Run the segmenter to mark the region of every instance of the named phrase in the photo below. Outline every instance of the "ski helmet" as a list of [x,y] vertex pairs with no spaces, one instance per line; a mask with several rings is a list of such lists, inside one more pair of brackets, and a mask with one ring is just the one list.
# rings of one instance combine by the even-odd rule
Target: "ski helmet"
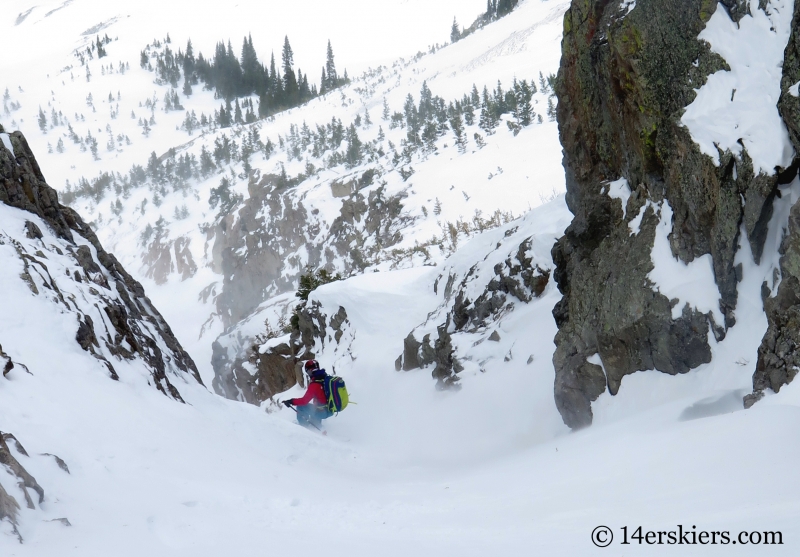
[[307,374],[311,375],[315,371],[321,369],[317,360],[312,359],[306,361],[304,365],[304,369]]

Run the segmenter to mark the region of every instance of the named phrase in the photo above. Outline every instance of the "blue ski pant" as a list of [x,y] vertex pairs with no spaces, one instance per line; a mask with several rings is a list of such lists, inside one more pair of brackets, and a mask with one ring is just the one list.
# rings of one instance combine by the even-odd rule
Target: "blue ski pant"
[[312,426],[321,429],[321,421],[331,416],[331,415],[327,408],[323,407],[319,407],[312,404],[305,405],[296,407],[297,413],[297,420],[299,424],[307,427]]

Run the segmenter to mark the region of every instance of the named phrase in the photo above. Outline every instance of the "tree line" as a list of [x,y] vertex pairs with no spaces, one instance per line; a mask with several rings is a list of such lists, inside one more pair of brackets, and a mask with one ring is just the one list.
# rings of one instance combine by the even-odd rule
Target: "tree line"
[[164,84],[168,83],[177,89],[179,81],[183,78],[183,94],[189,97],[194,87],[201,83],[209,90],[214,90],[217,97],[225,101],[217,115],[219,127],[227,127],[244,119],[231,112],[232,102],[239,98],[256,95],[258,99],[257,107],[252,114],[264,118],[299,105],[350,82],[346,71],[340,76],[336,68],[335,57],[329,40],[327,46],[326,61],[322,68],[319,87],[299,68],[295,69],[293,50],[287,35],[281,51],[281,64],[276,63],[274,52],[268,64],[262,63],[257,57],[251,34],[244,38],[238,57],[230,41],[217,43],[213,57],[207,58],[201,53],[195,55],[191,39],[187,43],[186,50],[174,52],[170,47],[171,40],[168,35],[164,42],[155,41],[142,50],[140,56],[140,67],[156,72],[158,83]]

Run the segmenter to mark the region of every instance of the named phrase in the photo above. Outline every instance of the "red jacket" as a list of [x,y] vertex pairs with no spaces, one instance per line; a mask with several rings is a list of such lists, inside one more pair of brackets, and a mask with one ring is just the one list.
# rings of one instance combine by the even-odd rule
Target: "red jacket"
[[291,403],[296,406],[302,406],[310,404],[312,402],[317,405],[327,405],[327,401],[322,383],[314,381],[310,383],[304,396],[298,399],[291,399]]

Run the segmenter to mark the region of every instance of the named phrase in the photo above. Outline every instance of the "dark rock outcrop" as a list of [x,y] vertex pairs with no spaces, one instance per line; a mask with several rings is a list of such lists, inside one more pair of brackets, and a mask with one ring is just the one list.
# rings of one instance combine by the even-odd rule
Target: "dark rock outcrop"
[[[762,397],[765,390],[769,389],[776,392],[794,379],[800,366],[800,204],[796,204],[790,211],[788,231],[780,248],[781,257],[780,264],[781,281],[775,296],[770,298],[770,292],[766,285],[762,288],[768,328],[758,352],[758,358],[753,378],[753,393],[745,397],[745,406],[750,407]],[[792,25],[792,33],[784,55],[783,74],[778,108],[786,124],[796,152],[800,153],[800,99],[789,91],[791,87],[800,81],[800,2],[796,2]],[[793,177],[791,172],[787,178]]]
[[[363,269],[381,250],[403,240],[399,230],[407,219],[401,215],[403,194],[386,197],[381,186],[365,193],[360,190],[372,185],[376,177],[375,170],[369,170],[348,180],[351,193],[343,198],[339,216],[333,222],[329,230],[324,231],[316,209],[308,209],[282,176],[253,174],[248,185],[249,196],[238,211],[222,217],[208,232],[213,242],[211,254],[215,270],[223,275],[222,289],[215,301],[225,329],[237,325],[270,296],[293,290],[300,275],[309,269],[332,268],[337,262],[342,264],[344,274]],[[297,256],[304,251],[304,258]]]
[[[395,361],[396,371],[408,371],[433,365],[432,375],[437,381],[437,388],[449,388],[457,386],[459,373],[463,370],[463,365],[456,356],[451,335],[460,332],[475,333],[486,328],[513,308],[514,302],[529,303],[542,295],[552,274],[546,264],[543,269],[531,256],[532,238],[528,237],[519,243],[514,242],[511,253],[493,266],[487,282],[481,284],[481,293],[473,300],[470,295],[474,281],[478,280],[485,262],[476,263],[462,277],[451,271],[439,276],[433,290],[438,294],[441,287],[444,300],[437,318],[445,320],[433,329],[426,323],[414,329],[404,340],[404,351]],[[518,231],[516,226],[506,231],[506,239]],[[499,334],[495,330],[488,340],[499,340]],[[496,249],[501,249],[502,241]]]
[[[370,188],[378,177],[378,171],[370,169],[339,180],[337,191],[344,192],[338,216],[326,231],[318,209],[308,209],[285,176],[253,173],[248,184],[249,196],[238,210],[220,218],[208,231],[213,268],[224,277],[215,299],[218,314],[221,318],[225,331],[214,345],[212,363],[215,373],[214,387],[219,394],[236,398],[243,396],[234,385],[240,379],[246,383],[252,383],[253,379],[246,379],[255,372],[240,367],[251,358],[250,349],[254,339],[231,339],[240,323],[258,310],[259,305],[272,296],[294,290],[299,277],[310,269],[338,270],[345,275],[362,270],[389,248],[402,240],[401,228],[412,218],[402,214],[404,193],[388,197],[382,185]],[[313,333],[302,332],[302,344],[307,347]]]
[[[12,443],[17,452],[24,457],[29,458],[31,457],[14,435],[0,431],[0,464],[12,477],[16,478],[19,489],[25,499],[26,507],[35,510],[37,502],[40,506],[45,500],[45,492],[33,476],[24,468],[10,450],[9,443]],[[17,528],[18,513],[20,508],[19,502],[0,485],[0,521],[6,521],[11,524],[12,530],[22,544],[23,540]],[[68,465],[57,456],[46,453],[41,456],[49,456],[54,458],[61,469],[69,473]],[[32,490],[37,495],[35,503],[28,490]]]
[[[298,326],[293,332],[282,337],[283,342],[271,343],[272,338],[253,339],[246,348],[234,345],[234,339],[224,338],[228,346],[224,347],[220,341],[214,342],[212,363],[216,372],[212,385],[218,394],[257,405],[298,384],[303,385],[304,381],[301,365],[304,360],[313,359],[316,351],[329,343],[339,344],[349,324],[346,309],[340,306],[336,314],[327,317],[318,303],[313,302],[297,308]],[[246,339],[235,339],[242,343]]]
[[[19,131],[9,135],[13,153],[0,141],[0,202],[39,216],[59,240],[60,247],[43,242],[44,235],[37,225],[29,221],[25,227],[25,239],[17,240],[10,237],[0,237],[0,241],[12,244],[24,266],[21,277],[35,295],[48,295],[66,310],[75,313],[77,320],[76,342],[85,350],[101,360],[112,378],[117,379],[117,375],[112,362],[114,358],[127,359],[141,358],[150,369],[154,385],[165,394],[181,401],[181,396],[169,379],[168,373],[186,373],[202,384],[196,365],[174,336],[169,326],[147,297],[141,284],[128,274],[112,254],[106,252],[91,229],[74,210],[59,204],[56,191],[48,185],[23,135]],[[73,262],[66,276],[50,274],[47,253],[70,257]],[[59,285],[64,280],[78,282],[89,304],[83,304],[70,295],[65,295]]]
[[[557,81],[559,131],[564,151],[568,205],[575,219],[553,250],[556,280],[564,296],[553,312],[559,327],[554,358],[556,404],[566,424],[576,429],[592,422],[591,402],[608,388],[615,395],[624,375],[651,368],[672,374],[686,372],[710,359],[709,327],[719,339],[734,322],[737,299],[737,272],[734,263],[742,224],[756,260],[760,259],[776,189],[784,172],[756,175],[746,149],[740,158],[721,151],[718,166],[696,146],[680,118],[709,74],[728,67],[698,36],[718,6],[714,0],[639,0],[630,14],[608,0],[574,1],[565,16],[561,66]],[[678,319],[672,319],[673,302],[654,290],[647,276],[653,265],[650,258],[660,208],[667,202],[674,212],[670,242],[673,254],[685,263],[710,253],[725,323],[686,307]],[[609,195],[607,183],[625,177],[632,191],[626,207]],[[748,4],[734,0],[724,3],[734,19],[744,17]],[[628,224],[644,209],[638,234],[632,234]],[[593,354],[599,354],[606,370],[587,361]]]
[[[38,496],[38,504],[44,503],[44,490],[38,483],[17,460],[10,451],[7,441],[12,440],[16,443],[19,452],[24,455],[28,455],[13,435],[6,433],[0,432],[0,464],[18,481],[18,485],[25,498],[27,507],[35,510],[35,504],[28,491],[31,488]],[[0,484],[0,521],[8,521],[11,525],[21,544],[23,540],[17,528],[17,520],[20,507],[16,499],[12,496]]]

